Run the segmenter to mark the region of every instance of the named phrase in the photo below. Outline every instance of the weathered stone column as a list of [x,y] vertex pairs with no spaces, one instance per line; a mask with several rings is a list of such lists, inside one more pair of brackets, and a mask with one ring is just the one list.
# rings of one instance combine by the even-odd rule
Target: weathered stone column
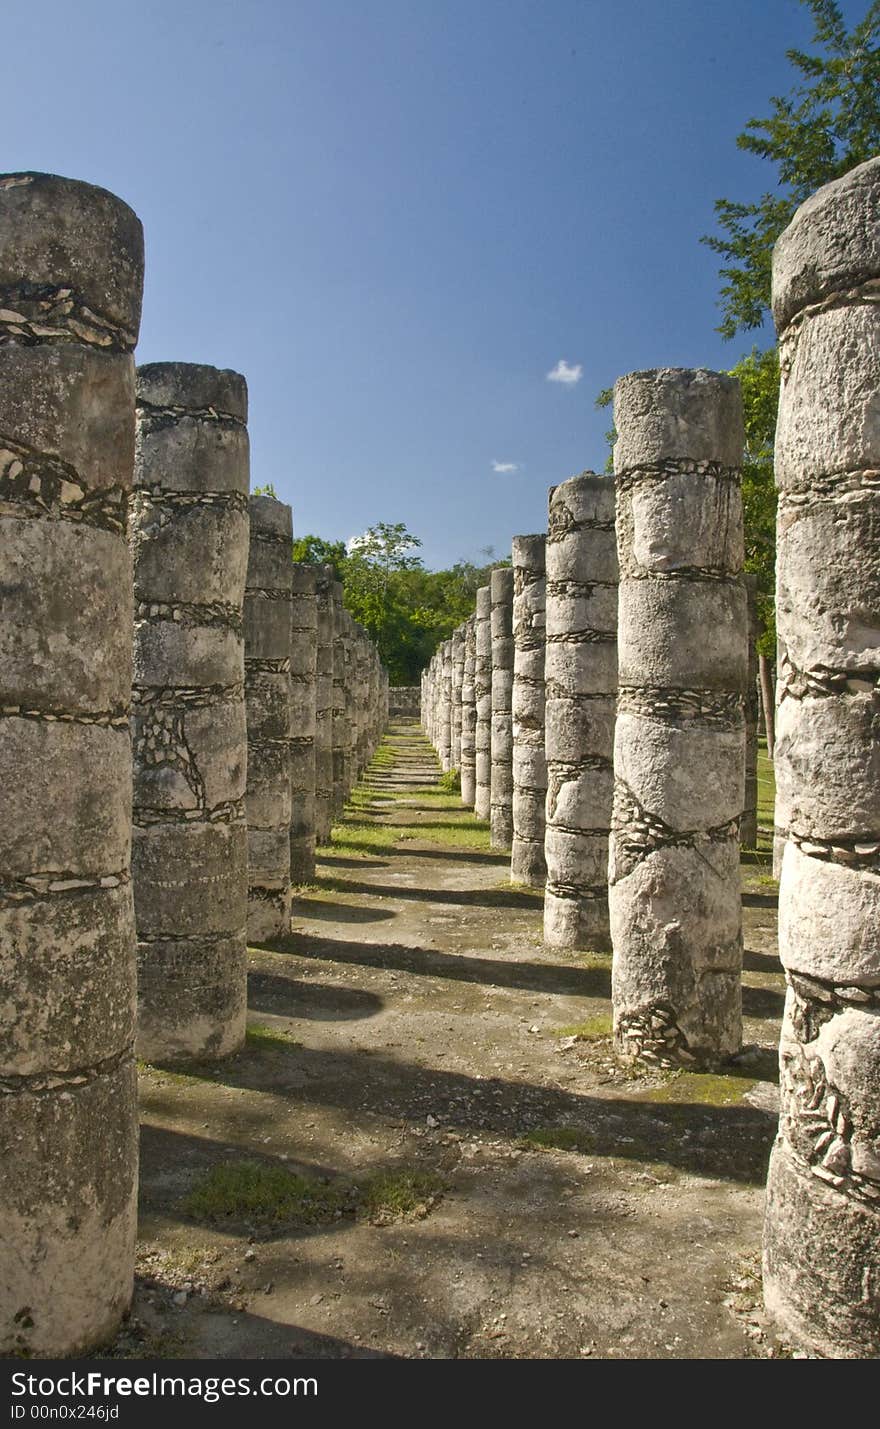
[[476,714],[475,743],[475,782],[474,813],[478,819],[489,821],[491,808],[491,725],[492,703],[491,610],[491,588],[487,586],[478,589],[476,597],[474,686]]
[[313,879],[315,874],[316,762],[316,704],[317,634],[316,567],[305,563],[292,563],[290,674],[291,678],[290,759],[291,803],[290,842],[290,875],[292,884],[303,884]]
[[492,848],[505,849],[511,846],[513,834],[512,801],[513,797],[512,748],[512,697],[514,653],[512,627],[513,571],[509,567],[492,570],[490,582],[491,602],[492,713],[491,738],[490,844]]
[[775,769],[786,810],[786,839],[779,896],[779,952],[789,983],[780,1050],[781,1120],[769,1170],[765,1219],[764,1286],[766,1308],[788,1336],[811,1351],[834,1358],[880,1357],[880,759],[877,740],[880,663],[880,406],[880,159],[874,159],[820,190],[801,207],[776,244],[773,263],[773,309],[780,340],[782,384],[776,440],[776,478],[779,487],[777,593],[780,684]]
[[362,775],[369,761],[370,723],[372,712],[370,706],[369,661],[370,639],[365,628],[358,624],[357,628],[356,657],[356,700],[357,722],[357,754],[356,763],[358,780]]
[[759,634],[757,604],[757,577],[752,574],[744,574],[743,579],[747,600],[747,662],[744,709],[746,738],[745,755],[744,808],[740,826],[740,841],[743,848],[753,850],[757,848],[758,834],[757,805],[758,788],[757,773],[759,697],[757,684],[758,670],[757,640]]
[[446,772],[452,769],[453,739],[452,689],[453,679],[452,642],[450,638],[441,645],[442,664],[440,694],[440,735],[438,749],[442,769]]
[[48,174],[0,176],[0,591],[0,770],[4,803],[0,831],[0,1004],[3,1027],[0,1074],[0,1355],[21,1358],[85,1354],[115,1331],[132,1294],[137,1180],[137,1121],[134,1052],[135,988],[134,921],[130,881],[131,757],[128,725],[131,681],[131,572],[125,525],[134,451],[134,349],[140,318],[144,244],[140,222],[125,204],[103,189]]
[[331,751],[333,782],[333,818],[341,816],[345,803],[347,793],[344,782],[345,774],[345,726],[346,718],[345,695],[344,622],[346,612],[343,607],[343,587],[341,582],[333,581],[331,585],[331,598],[333,614],[333,674],[332,739]]
[[138,369],[135,492],[130,521],[135,595],[133,719],[134,783],[134,832],[132,870],[138,945],[138,1056],[149,1062],[179,1062],[226,1056],[244,1043],[246,1006],[247,832],[244,803],[247,758],[242,610],[248,555],[248,485],[247,387],[243,377],[230,371],[186,363],[157,363]]
[[317,627],[315,752],[315,818],[317,842],[323,844],[329,837],[333,814],[332,717],[333,709],[333,615],[331,585],[333,578],[332,567],[316,567],[316,605]]
[[290,833],[291,811],[290,772],[290,645],[291,638],[292,526],[291,507],[267,495],[250,496],[250,544],[244,607],[246,704],[248,748],[246,807],[248,830],[248,940],[263,942],[284,936],[290,929]]
[[512,700],[513,777],[511,878],[513,882],[539,888],[544,886],[546,875],[544,847],[547,774],[545,751],[545,669],[546,619],[545,536],[514,536],[512,547],[514,586],[512,621],[514,644],[514,674]]
[[355,728],[356,722],[354,682],[354,661],[353,652],[354,638],[353,619],[348,609],[342,609],[343,684],[343,805],[347,800],[355,781],[354,753],[356,740]]
[[714,1065],[740,1048],[742,947],[738,828],[744,799],[746,636],[746,594],[741,579],[743,536],[740,480],[743,434],[740,387],[732,377],[703,370],[662,369],[629,374],[615,384],[617,529],[620,564],[619,637],[619,693],[614,751],[615,786],[610,869],[610,911],[614,953],[612,987],[616,1047],[652,1062]]
[[547,873],[544,918],[544,939],[551,947],[607,950],[610,946],[607,887],[609,836],[613,790],[612,763],[617,672],[617,555],[615,535],[614,485],[610,479],[586,472],[550,489],[546,546],[546,715],[545,743],[548,785],[545,842]]
[[464,676],[465,638],[464,625],[455,630],[451,638],[452,652],[452,679],[451,696],[452,700],[451,733],[452,744],[451,751],[451,767],[460,771],[461,756],[462,708],[462,689]]
[[466,807],[473,808],[475,799],[475,770],[476,750],[475,746],[476,712],[474,677],[475,657],[475,617],[471,616],[465,624],[465,652],[461,698],[462,707],[460,772],[461,776],[461,800]]

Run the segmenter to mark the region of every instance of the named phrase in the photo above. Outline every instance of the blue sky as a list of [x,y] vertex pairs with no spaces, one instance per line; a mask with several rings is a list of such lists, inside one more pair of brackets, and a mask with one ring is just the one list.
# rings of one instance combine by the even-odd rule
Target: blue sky
[[[345,539],[377,520],[402,521],[422,540],[430,567],[508,550],[511,536],[545,528],[547,486],[604,461],[607,414],[593,410],[595,392],[625,371],[655,365],[731,366],[751,344],[718,337],[716,258],[697,239],[712,227],[715,197],[753,198],[771,183],[772,169],[735,148],[735,134],[791,83],[784,49],[810,40],[809,14],[793,0],[300,0],[9,0],[4,8],[4,170],[50,170],[103,185],[128,200],[145,223],[148,272],[138,361],[190,360],[237,368],[248,377],[253,484],[269,482],[293,505],[295,531]],[[848,20],[862,16],[864,0],[844,0]]]

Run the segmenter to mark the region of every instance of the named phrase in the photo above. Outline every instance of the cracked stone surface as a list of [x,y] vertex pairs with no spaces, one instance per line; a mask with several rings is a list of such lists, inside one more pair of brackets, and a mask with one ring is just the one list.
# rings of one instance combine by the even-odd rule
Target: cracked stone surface
[[268,495],[249,496],[250,538],[244,605],[245,690],[247,725],[247,786],[246,793],[248,889],[247,931],[249,941],[269,941],[286,933],[289,921],[291,792],[290,771],[291,698],[290,685],[292,546],[292,508]]
[[739,893],[740,822],[745,794],[745,691],[747,672],[747,607],[742,579],[743,539],[740,467],[744,442],[739,384],[731,377],[702,370],[661,369],[630,374],[615,383],[615,480],[620,587],[618,644],[619,689],[614,737],[614,797],[609,868],[609,906],[614,958],[613,994],[616,1044],[622,1052],[661,1064],[712,1065],[737,1052],[741,1043],[741,915]]
[[135,486],[130,518],[135,604],[132,738],[134,763],[132,868],[138,945],[138,1054],[148,1062],[175,1062],[225,1056],[240,1048],[244,1035],[246,991],[247,837],[244,802],[247,755],[244,684],[243,603],[248,555],[248,489],[247,390],[244,378],[234,372],[186,363],[155,363],[138,369]]
[[115,1331],[132,1295],[136,1216],[137,1118],[135,1099],[135,936],[130,874],[131,822],[131,565],[124,530],[134,462],[134,363],[143,281],[143,236],[139,219],[125,203],[102,189],[49,174],[0,176],[0,585],[3,591],[3,632],[0,636],[0,766],[5,804],[0,836],[0,1005],[4,1030],[0,1062],[0,1354],[43,1357],[85,1353]]
[[780,954],[789,983],[780,1049],[781,1119],[769,1169],[764,1249],[764,1292],[768,1308],[785,1334],[814,1352],[838,1358],[880,1357],[880,953],[876,936],[880,882],[880,804],[876,731],[880,641],[880,545],[877,540],[880,415],[878,388],[880,341],[880,160],[874,159],[817,192],[798,210],[773,252],[773,294],[782,376],[775,466],[779,488],[777,591],[780,731],[776,752],[779,824],[785,836],[780,885]]
[[514,584],[512,623],[514,642],[514,675],[512,695],[512,771],[513,775],[511,881],[542,889],[547,875],[544,849],[547,772],[545,752],[545,671],[546,613],[545,536],[514,536],[512,546]]
[[546,811],[545,853],[547,870],[544,916],[545,937],[550,947],[610,949],[607,882],[612,793],[612,757],[617,670],[617,560],[613,482],[588,471],[550,490],[546,555],[546,749],[548,789]]

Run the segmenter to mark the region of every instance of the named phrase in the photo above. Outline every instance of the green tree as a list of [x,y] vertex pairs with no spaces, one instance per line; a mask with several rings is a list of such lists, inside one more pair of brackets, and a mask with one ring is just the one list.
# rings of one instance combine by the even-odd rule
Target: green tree
[[347,560],[347,553],[345,545],[342,541],[329,542],[313,534],[309,534],[293,541],[292,558],[294,562],[322,565],[329,565],[333,568],[336,580],[343,581]]
[[861,21],[848,31],[836,0],[800,0],[812,14],[814,54],[791,48],[785,54],[797,73],[797,80],[788,96],[772,98],[769,118],[749,120],[736,141],[738,148],[776,164],[777,186],[752,204],[719,198],[714,207],[721,234],[703,236],[702,241],[725,260],[720,270],[722,321],[718,330],[726,337],[761,326],[769,309],[772,248],[799,205],[818,188],[880,152],[880,0],[873,0]]
[[343,581],[345,606],[366,629],[374,641],[393,684],[399,680],[404,666],[409,664],[402,653],[411,646],[405,583],[401,580],[406,574],[424,568],[421,558],[415,553],[422,543],[401,523],[379,522],[348,543]]
[[776,349],[762,352],[755,348],[730,371],[740,382],[743,399],[745,438],[742,484],[745,543],[744,569],[757,577],[757,602],[762,631],[758,643],[759,654],[772,659],[775,648],[775,528],[777,499],[774,478],[773,453],[779,390],[779,369]]

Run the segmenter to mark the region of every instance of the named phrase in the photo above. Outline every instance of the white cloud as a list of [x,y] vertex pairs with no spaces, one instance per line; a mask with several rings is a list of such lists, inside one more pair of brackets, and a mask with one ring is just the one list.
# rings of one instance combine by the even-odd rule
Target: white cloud
[[570,365],[566,360],[560,359],[554,368],[547,373],[546,380],[562,384],[567,386],[574,385],[580,381],[583,375],[583,366],[579,363]]
[[493,459],[492,464],[492,468],[495,473],[502,474],[512,474],[519,470],[519,464],[511,462],[503,462]]
[[347,554],[350,554],[367,544],[368,539],[366,534],[352,536],[345,542]]

